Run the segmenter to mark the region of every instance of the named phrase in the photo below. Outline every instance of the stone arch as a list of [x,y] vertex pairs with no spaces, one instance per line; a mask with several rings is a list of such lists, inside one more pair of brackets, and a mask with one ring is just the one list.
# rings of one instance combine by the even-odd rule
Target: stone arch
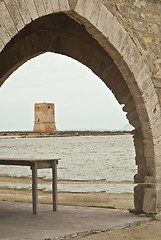
[[86,65],[98,75],[113,92],[119,103],[125,105],[123,110],[127,112],[127,117],[130,123],[135,127],[134,142],[136,153],[136,163],[138,166],[138,173],[135,177],[135,182],[139,183],[135,189],[135,207],[138,212],[146,212],[155,213],[160,211],[160,192],[157,187],[160,180],[159,173],[160,169],[159,152],[159,130],[161,127],[159,101],[152,82],[150,74],[134,41],[112,13],[98,0],[92,0],[88,1],[82,0],[51,0],[33,1],[35,0],[23,1],[17,0],[11,3],[8,0],[0,1],[0,21],[1,25],[0,32],[0,68],[0,86],[4,82],[11,73],[26,61],[35,56],[47,51],[51,51],[64,54],[76,59]]

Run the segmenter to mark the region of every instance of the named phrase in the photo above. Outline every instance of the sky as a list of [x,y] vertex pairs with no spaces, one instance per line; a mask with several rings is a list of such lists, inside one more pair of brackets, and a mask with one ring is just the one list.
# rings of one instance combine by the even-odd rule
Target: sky
[[122,130],[130,126],[126,117],[126,113],[122,111],[122,107],[117,101],[112,93],[103,82],[103,81],[94,74],[90,69],[73,59],[59,54],[51,53],[45,53],[28,61],[16,70],[5,82],[0,89],[0,131],[32,131],[34,124],[34,103],[55,103],[56,126],[58,131],[65,130]]

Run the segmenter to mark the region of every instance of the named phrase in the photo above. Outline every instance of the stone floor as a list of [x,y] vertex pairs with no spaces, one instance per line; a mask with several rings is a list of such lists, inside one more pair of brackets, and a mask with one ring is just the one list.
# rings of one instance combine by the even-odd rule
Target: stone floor
[[39,204],[38,214],[33,216],[32,211],[32,207],[30,203],[24,203],[0,201],[0,239],[3,240],[42,240],[55,237],[56,236],[61,236],[73,234],[80,233],[93,230],[93,231],[98,230],[113,229],[141,222],[151,220],[147,218],[131,214],[126,211],[122,211],[109,209],[99,208],[84,207],[64,206],[59,206],[57,212],[52,212],[52,205],[45,205]]

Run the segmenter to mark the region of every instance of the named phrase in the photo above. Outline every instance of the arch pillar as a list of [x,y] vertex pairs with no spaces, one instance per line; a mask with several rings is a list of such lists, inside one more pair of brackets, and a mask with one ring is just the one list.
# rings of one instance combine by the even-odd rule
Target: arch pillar
[[[136,152],[136,163],[138,167],[138,172],[134,179],[135,183],[138,183],[134,191],[134,202],[136,211],[140,212],[155,213],[160,212],[161,208],[160,207],[161,198],[160,189],[160,170],[161,162],[160,157],[161,153],[160,148],[160,144],[161,116],[159,100],[152,80],[152,75],[148,69],[143,59],[139,50],[134,41],[128,33],[122,26],[111,12],[99,1],[91,0],[87,5],[87,1],[78,0],[75,8],[75,12],[80,16],[79,20],[85,25],[86,29],[99,43],[109,54],[115,62],[123,76],[129,89],[135,104],[136,113],[126,115],[130,122],[135,128],[134,141]],[[127,103],[124,101],[125,109]],[[93,10],[95,16],[93,19]]]

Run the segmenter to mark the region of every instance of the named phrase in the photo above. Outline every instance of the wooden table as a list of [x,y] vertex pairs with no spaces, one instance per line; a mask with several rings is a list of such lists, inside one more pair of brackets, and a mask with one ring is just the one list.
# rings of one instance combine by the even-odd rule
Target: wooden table
[[53,206],[53,211],[56,211],[57,209],[57,168],[58,160],[60,160],[60,158],[56,159],[26,159],[8,158],[0,158],[0,165],[15,165],[26,166],[30,166],[30,167],[32,171],[32,196],[33,210],[33,214],[37,214],[38,202],[37,183],[37,170],[40,169],[52,168],[52,188]]

